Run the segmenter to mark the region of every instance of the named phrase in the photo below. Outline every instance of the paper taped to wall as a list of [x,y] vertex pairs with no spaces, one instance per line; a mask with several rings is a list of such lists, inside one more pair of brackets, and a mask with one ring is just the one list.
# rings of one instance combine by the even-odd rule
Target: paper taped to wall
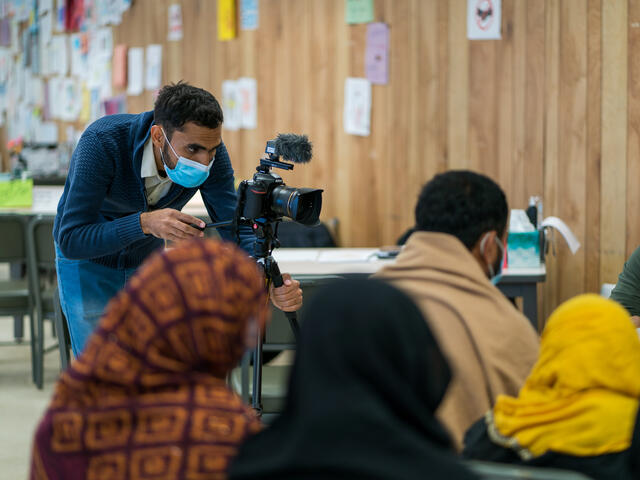
[[553,228],[559,232],[565,240],[571,251],[573,255],[578,251],[581,245],[580,243],[569,227],[568,227],[564,221],[557,217],[552,216],[544,219],[542,223],[541,222],[541,227],[548,227]]

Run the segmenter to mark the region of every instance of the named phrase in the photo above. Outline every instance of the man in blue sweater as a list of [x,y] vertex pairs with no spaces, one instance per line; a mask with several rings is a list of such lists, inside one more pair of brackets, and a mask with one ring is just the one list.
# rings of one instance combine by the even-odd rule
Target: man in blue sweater
[[[234,174],[226,148],[221,138],[223,115],[220,105],[209,92],[181,82],[161,89],[152,111],[136,115],[126,114],[103,117],[89,126],[82,136],[73,154],[63,195],[59,203],[54,228],[57,270],[61,304],[68,321],[73,351],[76,356],[80,353],[109,300],[123,287],[130,276],[151,252],[164,246],[165,240],[176,241],[204,235],[202,231],[190,225],[205,226],[203,221],[180,211],[199,189],[210,217],[214,222],[232,220],[236,204]],[[285,274],[285,285],[271,290],[273,304],[284,311],[295,311],[302,305],[302,294],[298,283]],[[254,236],[249,228],[240,229],[240,247],[252,253]],[[223,239],[235,241],[229,227],[218,229]]]

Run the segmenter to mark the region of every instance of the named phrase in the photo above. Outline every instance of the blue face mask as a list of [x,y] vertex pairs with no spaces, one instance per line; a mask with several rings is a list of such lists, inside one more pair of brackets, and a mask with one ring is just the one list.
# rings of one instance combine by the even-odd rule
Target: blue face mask
[[[502,275],[502,268],[504,261],[504,247],[502,243],[496,236],[495,240],[501,253],[495,265],[488,264],[489,278],[492,284],[496,285],[500,282]],[[480,252],[484,254],[485,243],[488,237],[488,233],[481,242],[480,248]]]
[[192,188],[197,187],[203,184],[209,176],[210,170],[213,164],[213,160],[206,166],[200,163],[178,155],[169,141],[163,128],[162,130],[164,137],[175,156],[178,160],[174,169],[170,169],[165,161],[162,149],[160,149],[161,157],[168,177],[175,183],[187,188]]

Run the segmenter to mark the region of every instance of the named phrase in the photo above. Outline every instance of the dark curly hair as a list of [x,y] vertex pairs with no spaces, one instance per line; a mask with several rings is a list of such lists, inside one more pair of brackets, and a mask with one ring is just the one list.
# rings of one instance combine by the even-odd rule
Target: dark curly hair
[[223,114],[220,104],[212,94],[203,89],[192,86],[185,82],[180,81],[176,84],[170,84],[165,86],[160,90],[154,106],[154,122],[164,128],[169,139],[175,130],[181,130],[185,123],[192,122],[203,127],[214,129],[223,123]]
[[469,171],[450,171],[437,175],[424,186],[419,196],[415,211],[416,223],[416,230],[423,231],[447,233],[456,237],[471,251],[484,232],[495,230],[500,237],[504,234],[508,216],[508,207],[505,195],[501,188],[491,179],[483,175]]

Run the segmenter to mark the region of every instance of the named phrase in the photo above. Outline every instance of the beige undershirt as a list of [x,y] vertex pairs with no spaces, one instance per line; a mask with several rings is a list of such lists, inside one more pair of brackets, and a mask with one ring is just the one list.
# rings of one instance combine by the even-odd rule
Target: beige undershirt
[[163,197],[167,194],[172,184],[171,180],[167,177],[161,177],[158,172],[153,151],[153,143],[150,137],[144,146],[141,168],[141,176],[144,180],[145,184],[145,193],[148,204],[152,206],[156,204]]

